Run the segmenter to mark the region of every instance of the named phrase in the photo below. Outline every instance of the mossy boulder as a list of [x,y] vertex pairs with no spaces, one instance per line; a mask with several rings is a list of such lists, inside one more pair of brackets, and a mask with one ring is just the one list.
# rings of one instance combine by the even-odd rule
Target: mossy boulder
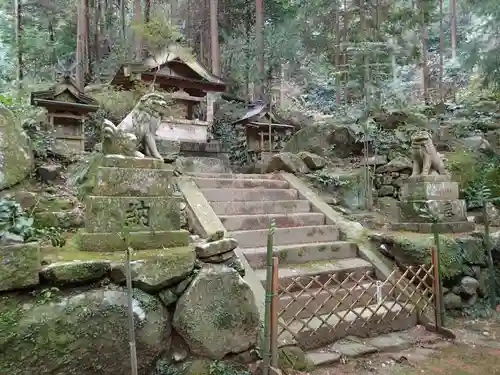
[[225,266],[215,265],[207,265],[202,268],[177,303],[173,321],[174,327],[187,343],[192,353],[213,359],[222,359],[226,354],[243,352],[255,345],[260,327],[259,314],[254,295],[250,287],[234,269]]
[[18,244],[0,247],[0,291],[4,291],[32,286],[39,283],[40,257],[40,248],[38,243],[30,243],[26,244]]
[[[173,249],[157,256],[131,262],[132,282],[134,286],[148,292],[154,293],[166,288],[185,279],[193,271],[196,258],[194,249],[190,247],[182,247]],[[117,264],[112,267],[111,274],[112,280],[117,283],[125,283],[125,268],[124,264]]]
[[304,151],[310,152],[320,156],[324,156],[328,153],[332,156],[343,158],[353,155],[358,155],[363,149],[363,144],[357,141],[353,133],[348,126],[341,124],[319,124],[306,127],[296,132],[284,146],[282,152],[298,153]]
[[[37,301],[21,304],[11,300],[0,307],[0,350],[2,354],[0,364],[0,373],[12,375],[39,374],[55,375],[66,374],[97,374],[122,375],[130,372],[130,353],[128,331],[127,293],[123,290],[99,289],[51,301]],[[133,300],[138,370],[140,374],[148,373],[159,356],[169,348],[171,331],[168,312],[158,299],[139,290],[133,290]]]
[[73,284],[86,283],[98,280],[105,277],[110,268],[110,261],[96,260],[79,261],[66,262],[57,262],[44,267],[39,274],[47,281],[56,284],[64,285],[65,284]]
[[291,173],[299,173],[304,174],[309,173],[309,169],[305,163],[300,156],[289,152],[283,152],[272,156],[267,163],[264,173],[269,173],[277,171],[283,171]]
[[0,107],[0,190],[8,188],[18,183],[23,180],[33,171],[34,165],[34,159],[32,151],[29,145],[29,139],[22,129],[20,125],[13,115],[8,109]]

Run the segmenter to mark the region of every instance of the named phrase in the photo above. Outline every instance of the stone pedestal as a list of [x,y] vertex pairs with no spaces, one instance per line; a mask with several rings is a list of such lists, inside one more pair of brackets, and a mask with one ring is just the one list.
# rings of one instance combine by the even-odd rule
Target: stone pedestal
[[97,251],[108,252],[125,250],[127,244],[120,238],[120,233],[126,233],[131,247],[135,250],[152,250],[183,246],[187,246],[189,242],[188,232],[180,229],[180,204],[182,197],[176,190],[175,180],[173,169],[159,160],[147,158],[142,159],[115,155],[109,155],[104,157],[102,166],[98,168],[93,195],[86,198],[85,213],[85,229],[80,231],[80,249],[86,251]]
[[442,221],[437,226],[441,233],[454,233],[474,231],[474,223],[468,222],[465,201],[459,199],[459,190],[458,183],[450,181],[449,176],[436,175],[434,176],[421,176],[410,178],[401,188],[401,201],[399,205],[399,222],[391,224],[393,230],[420,232],[427,233],[432,232],[432,223],[427,219],[422,217],[420,209],[425,208],[429,211],[439,215]]

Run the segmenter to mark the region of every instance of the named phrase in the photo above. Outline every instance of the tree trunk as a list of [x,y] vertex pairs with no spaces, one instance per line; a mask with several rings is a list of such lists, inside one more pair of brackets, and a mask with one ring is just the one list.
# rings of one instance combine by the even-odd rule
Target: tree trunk
[[[142,49],[140,33],[136,31],[134,37],[135,60],[140,61],[142,57]],[[141,21],[141,0],[134,0],[134,18],[136,25],[140,25]]]
[[85,0],[85,9],[84,13],[85,21],[84,27],[85,39],[85,81],[90,81],[93,75],[92,72],[91,44],[90,41],[90,0]]
[[100,46],[101,22],[102,22],[101,15],[101,0],[94,0],[94,13],[95,17],[94,32],[94,56],[96,65],[100,64]]
[[346,105],[349,101],[349,91],[348,87],[349,79],[349,69],[348,58],[349,60],[348,51],[348,47],[347,45],[349,41],[348,26],[348,18],[349,12],[348,7],[347,0],[344,0],[344,10],[343,8],[344,16],[344,55],[343,62],[345,73],[344,78],[345,76],[344,99]]
[[218,21],[218,0],[210,0],[210,22],[211,44],[212,71],[212,73],[217,76],[220,76],[220,49],[219,44]]
[[85,27],[85,10],[86,0],[79,0],[77,4],[77,34],[76,57],[76,83],[78,88],[83,92],[84,86],[84,64],[85,42],[85,35],[84,31]]
[[[57,58],[55,48],[55,35],[53,23],[53,19],[49,20],[48,28],[49,38],[51,49],[51,63],[54,68],[57,63]],[[56,75],[56,70],[54,69],[53,74],[53,78],[55,81]]]
[[256,22],[255,26],[256,38],[257,66],[257,82],[255,92],[256,99],[263,99],[263,85],[265,70],[264,44],[263,27],[264,26],[263,19],[264,15],[263,8],[263,0],[256,0]]
[[126,39],[126,35],[125,31],[126,27],[125,10],[125,1],[127,0],[120,0],[120,14],[121,32],[121,39],[124,40]]
[[23,87],[22,82],[24,78],[23,56],[22,39],[23,30],[22,15],[22,7],[21,0],[14,0],[15,16],[15,27],[16,49],[16,55],[17,59],[16,70],[16,79],[19,90]]
[[451,37],[452,53],[452,57],[454,61],[456,59],[457,39],[457,35],[456,10],[456,0],[450,0],[451,22]]
[[422,88],[424,100],[426,104],[429,102],[428,91],[428,66],[427,62],[428,48],[428,31],[426,21],[427,23],[426,17],[425,2],[422,0],[420,2],[421,21],[422,43]]
[[444,111],[444,87],[443,83],[444,71],[444,41],[443,18],[443,0],[439,0],[440,27],[439,34],[440,38],[439,39],[439,84],[440,109],[440,111]]
[[340,21],[340,3],[336,2],[335,4],[336,8],[335,13],[335,29],[336,39],[335,56],[336,78],[335,76],[336,86],[336,104],[340,106],[341,100],[341,67],[340,60],[341,48],[340,43],[341,45]]
[[145,0],[144,18],[144,22],[147,23],[150,21],[151,4],[151,0]]

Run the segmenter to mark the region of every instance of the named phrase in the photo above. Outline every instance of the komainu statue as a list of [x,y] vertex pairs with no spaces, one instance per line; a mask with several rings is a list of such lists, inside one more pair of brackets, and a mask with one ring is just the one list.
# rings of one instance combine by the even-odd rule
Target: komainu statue
[[156,144],[155,137],[157,131],[165,112],[168,111],[168,101],[161,94],[155,93],[151,93],[143,96],[134,108],[120,124],[116,126],[109,120],[105,120],[103,126],[103,152],[110,154],[121,154],[127,156],[143,157],[146,156],[164,160],[158,151]]
[[411,147],[413,163],[413,168],[411,177],[421,176],[426,176],[430,174],[434,171],[441,175],[448,175],[442,160],[435,148],[430,135],[428,131],[416,131],[411,137]]

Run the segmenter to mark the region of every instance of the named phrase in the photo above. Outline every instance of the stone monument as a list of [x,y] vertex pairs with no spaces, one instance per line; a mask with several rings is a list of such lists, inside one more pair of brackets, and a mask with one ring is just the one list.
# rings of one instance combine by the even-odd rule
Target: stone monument
[[445,169],[444,164],[435,148],[428,132],[424,131],[418,131],[412,135],[411,140],[413,167],[412,174],[406,183],[402,185],[400,194],[399,217],[399,222],[391,225],[393,230],[428,233],[432,232],[433,225],[428,218],[422,217],[421,209],[426,209],[431,213],[439,216],[440,222],[436,224],[440,233],[451,233],[468,232],[474,230],[474,223],[467,221],[466,204],[464,200],[459,199],[459,188],[457,182],[453,182]]
[[91,177],[94,182],[92,195],[86,198],[85,207],[85,228],[79,232],[79,241],[80,249],[84,251],[92,251],[109,252],[126,250],[126,244],[122,238],[125,233],[131,247],[135,250],[147,250],[164,249],[187,246],[189,242],[189,233],[181,229],[181,213],[180,204],[183,198],[177,190],[173,168],[161,160],[153,158],[115,155],[104,155],[102,164],[97,170],[96,175]]

